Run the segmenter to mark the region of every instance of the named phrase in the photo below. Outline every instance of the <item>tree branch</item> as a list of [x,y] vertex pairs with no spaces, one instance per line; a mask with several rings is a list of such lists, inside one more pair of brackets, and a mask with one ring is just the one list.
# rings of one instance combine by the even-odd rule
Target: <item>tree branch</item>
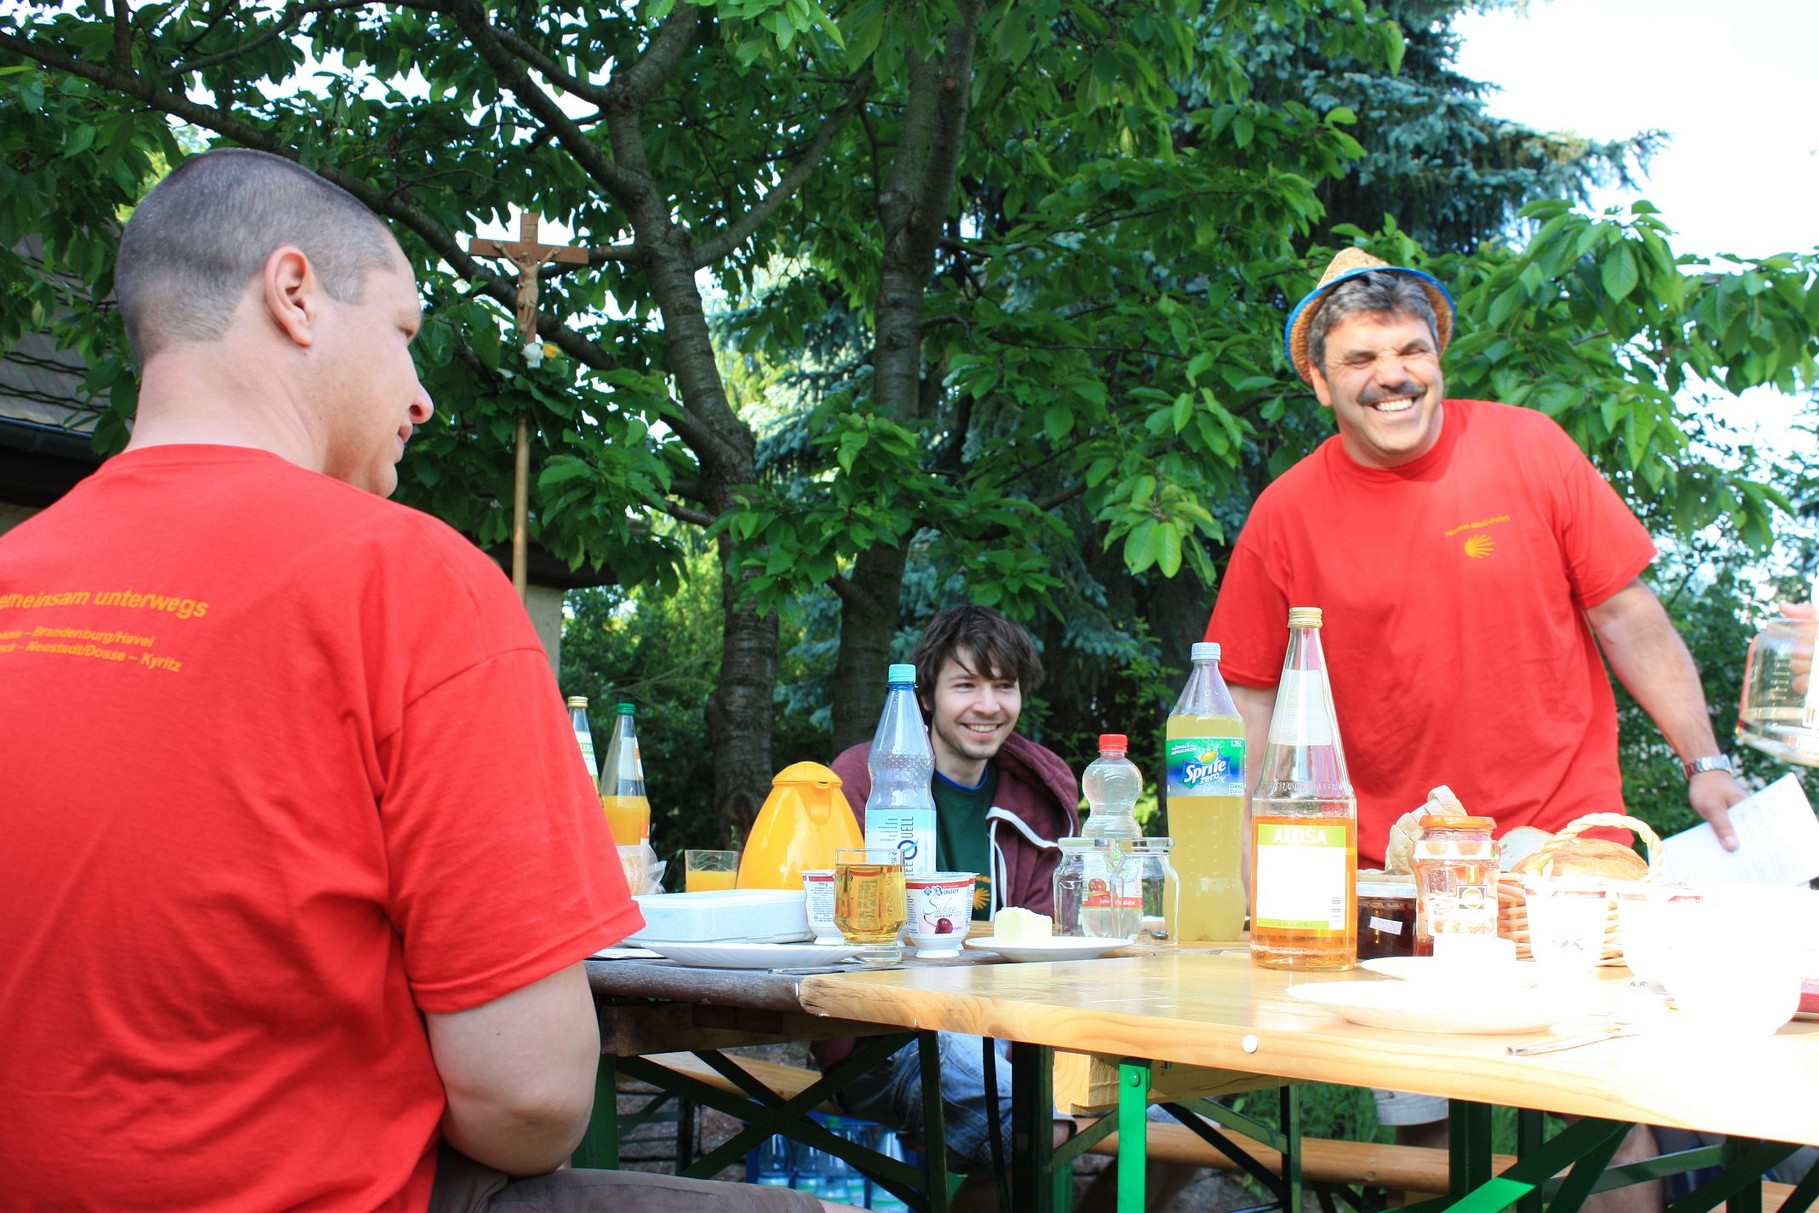
[[608,88],[607,108],[641,109],[674,73],[691,50],[701,10],[688,0],[681,0],[675,4],[637,62],[622,73],[617,73]]
[[196,59],[177,62],[171,69],[178,74],[202,71],[241,57],[275,40],[300,24],[305,15],[366,6],[367,0],[334,0],[334,2],[317,5],[289,5],[267,29],[249,41],[238,45],[231,49]]
[[840,108],[826,119],[803,155],[770,191],[718,234],[695,248],[694,267],[698,269],[714,264],[740,246],[790,197],[799,190],[825,155],[837,135],[863,104],[873,79],[869,71],[855,80]]
[[680,521],[686,522],[704,529],[712,525],[715,520],[713,515],[702,511],[696,510],[665,498],[659,504],[664,513]]

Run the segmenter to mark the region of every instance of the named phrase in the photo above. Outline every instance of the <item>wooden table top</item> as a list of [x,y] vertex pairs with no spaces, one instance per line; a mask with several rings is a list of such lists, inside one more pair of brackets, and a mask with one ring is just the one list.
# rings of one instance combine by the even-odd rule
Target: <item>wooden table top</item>
[[[1351,1085],[1385,1087],[1496,1104],[1819,1145],[1819,1024],[1792,1023],[1771,1036],[1707,1040],[1679,1026],[1651,1027],[1632,1037],[1546,1055],[1510,1058],[1505,1047],[1541,1036],[1439,1034],[1359,1026],[1286,994],[1287,986],[1313,980],[1389,980],[1369,973],[1292,974],[1255,968],[1243,952],[1156,955],[1074,962],[909,969],[806,976],[798,988],[803,1008],[817,1014],[918,1028],[952,1030],[1075,1051]],[[1604,973],[1606,983],[1628,976],[1625,970]]]

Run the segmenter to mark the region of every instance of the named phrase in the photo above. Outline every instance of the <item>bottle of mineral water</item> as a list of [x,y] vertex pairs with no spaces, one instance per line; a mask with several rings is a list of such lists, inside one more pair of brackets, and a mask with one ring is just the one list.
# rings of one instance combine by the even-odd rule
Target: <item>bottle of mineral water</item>
[[1121,844],[1142,837],[1142,830],[1133,813],[1143,781],[1139,769],[1127,759],[1128,736],[1106,733],[1099,738],[1100,755],[1084,771],[1081,783],[1090,809],[1082,828],[1082,838],[1106,840],[1110,845],[1086,853],[1081,923],[1087,937],[1132,939],[1139,933],[1142,915],[1140,865],[1133,853]]
[[933,754],[915,693],[915,666],[905,663],[890,665],[885,705],[867,757],[872,784],[865,806],[864,841],[866,849],[896,849],[903,855],[905,876],[931,874],[937,870],[934,802],[931,787],[934,764]]
[[1253,808],[1251,837],[1252,877],[1251,946],[1253,962],[1263,967],[1305,970],[1346,969],[1356,964],[1355,884],[1357,864],[1357,809],[1340,741],[1321,639],[1321,609],[1297,606],[1289,611],[1290,634]]

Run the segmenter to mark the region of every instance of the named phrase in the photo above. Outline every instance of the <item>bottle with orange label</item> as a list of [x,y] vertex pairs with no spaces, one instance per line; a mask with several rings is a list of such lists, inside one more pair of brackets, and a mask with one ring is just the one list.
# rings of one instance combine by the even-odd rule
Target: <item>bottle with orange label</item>
[[1356,964],[1357,811],[1338,732],[1321,640],[1322,610],[1296,606],[1289,611],[1289,639],[1252,808],[1250,851],[1252,863],[1251,946],[1253,962],[1263,967],[1304,970],[1347,969]]
[[647,797],[634,719],[635,705],[621,702],[615,709],[615,719],[600,775],[601,800],[608,824],[617,845],[630,846],[649,840],[650,833],[650,807]]

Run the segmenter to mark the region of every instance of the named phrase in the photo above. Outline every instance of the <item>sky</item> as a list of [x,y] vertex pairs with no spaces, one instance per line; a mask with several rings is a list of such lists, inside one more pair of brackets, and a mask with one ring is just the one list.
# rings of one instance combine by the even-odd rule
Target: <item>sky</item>
[[[1491,112],[1532,126],[1611,140],[1652,128],[1668,131],[1672,142],[1653,160],[1641,193],[1664,211],[1677,251],[1762,255],[1786,251],[1811,252],[1819,242],[1819,105],[1811,88],[1819,73],[1819,0],[1529,0],[1525,10],[1468,15],[1454,24],[1465,42],[1457,65],[1463,76],[1500,85]],[[1628,201],[1611,191],[1600,202]]]
[[[1654,157],[1638,190],[1602,189],[1593,197],[1595,210],[1645,197],[1661,210],[1677,253],[1766,256],[1782,252],[1812,253],[1819,244],[1819,106],[1812,85],[1819,76],[1819,0],[1529,0],[1524,10],[1469,14],[1454,23],[1464,42],[1456,66],[1465,77],[1500,86],[1489,102],[1491,113],[1535,128],[1613,140],[1648,129],[1666,130],[1672,140]],[[1721,411],[1771,445],[1819,461],[1813,437],[1789,428],[1797,413],[1813,406],[1767,390],[1720,402]]]

